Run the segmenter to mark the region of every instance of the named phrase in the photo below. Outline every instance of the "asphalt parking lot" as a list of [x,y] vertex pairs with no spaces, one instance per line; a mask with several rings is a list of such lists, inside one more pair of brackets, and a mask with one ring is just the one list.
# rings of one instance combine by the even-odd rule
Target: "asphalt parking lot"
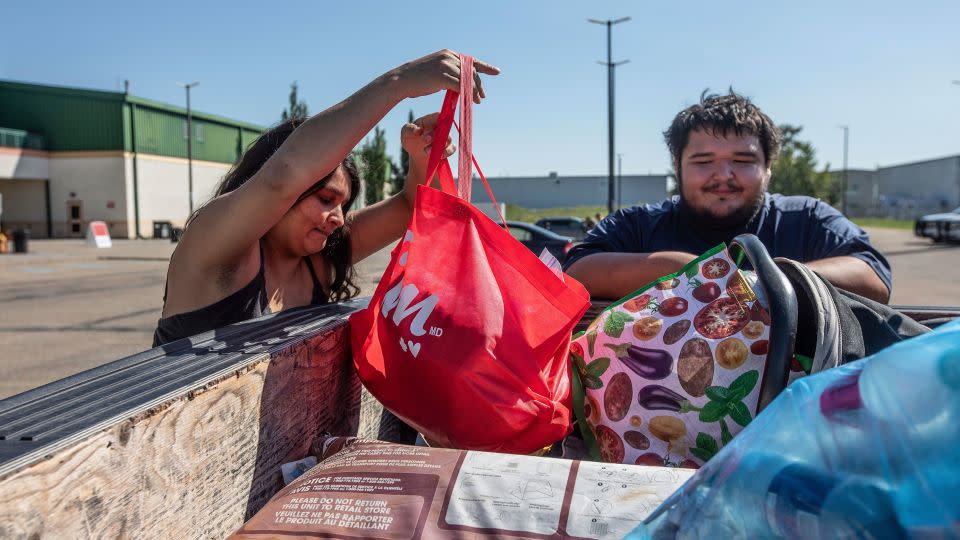
[[[30,243],[31,254],[0,256],[0,399],[23,391],[149,348],[161,306],[167,263],[175,245],[161,240],[116,240],[112,248],[99,250],[89,247],[81,240],[35,240]],[[869,229],[873,242],[888,258],[893,268],[894,284],[892,303],[903,305],[935,305],[960,306],[960,245],[942,245],[914,237],[910,231],[891,229]],[[371,295],[389,259],[390,250],[386,249],[363,262],[358,269],[361,295]]]
[[[154,329],[160,314],[168,260],[176,245],[160,240],[114,240],[112,248],[98,250],[88,246],[81,240],[33,240],[28,255],[0,255],[0,399],[131,354],[150,348]],[[367,259],[357,270],[362,295],[372,295],[389,258],[390,250],[385,250]]]

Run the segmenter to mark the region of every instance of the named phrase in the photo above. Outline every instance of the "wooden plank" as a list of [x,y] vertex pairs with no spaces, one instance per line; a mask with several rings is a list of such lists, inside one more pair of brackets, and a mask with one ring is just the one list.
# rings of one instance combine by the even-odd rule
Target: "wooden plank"
[[313,438],[322,433],[356,434],[361,413],[360,386],[352,366],[346,320],[326,326],[320,333],[297,341],[199,389],[185,389],[183,395],[110,426],[0,479],[0,538],[221,538],[236,529],[274,494],[280,484],[279,464],[306,456]]
[[417,432],[382,406],[378,400],[363,387],[361,397],[361,410],[359,427],[357,431],[357,437],[411,445],[415,444]]

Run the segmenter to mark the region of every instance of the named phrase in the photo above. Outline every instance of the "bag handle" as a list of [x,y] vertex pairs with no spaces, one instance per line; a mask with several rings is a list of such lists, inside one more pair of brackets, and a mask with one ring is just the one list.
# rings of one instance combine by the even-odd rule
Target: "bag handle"
[[[473,57],[460,53],[461,67],[460,88],[459,92],[447,90],[434,131],[434,135],[427,167],[426,182],[428,186],[435,173],[439,178],[441,190],[451,195],[457,196],[469,202],[472,194],[472,167],[475,167],[494,206],[505,228],[506,222],[492,191],[472,151],[472,99],[474,87]],[[452,126],[456,126],[459,135],[458,152],[458,181],[454,182],[449,162],[442,157]],[[460,104],[460,126],[455,125],[454,118],[458,100]]]
[[448,90],[445,95],[444,100],[434,129],[434,133],[424,184],[429,185],[434,175],[438,176],[440,183],[441,190],[452,195],[457,195],[458,191],[454,183],[448,161],[442,157],[446,141],[449,135],[453,119],[453,115],[457,105],[458,93]]
[[[474,88],[474,60],[472,56],[460,54],[461,66],[460,89],[460,125],[462,129],[458,129],[459,138],[458,153],[458,193],[461,198],[469,202],[471,198],[472,184],[472,111]],[[440,141],[445,142],[445,138]]]
[[768,355],[756,411],[761,412],[786,386],[789,374],[790,361],[794,351],[798,321],[798,301],[791,283],[770,257],[766,249],[757,237],[751,234],[742,234],[734,238],[730,245],[730,254],[738,264],[741,257],[745,256],[752,266],[758,277],[758,285],[770,306],[762,306],[768,309],[771,320]]

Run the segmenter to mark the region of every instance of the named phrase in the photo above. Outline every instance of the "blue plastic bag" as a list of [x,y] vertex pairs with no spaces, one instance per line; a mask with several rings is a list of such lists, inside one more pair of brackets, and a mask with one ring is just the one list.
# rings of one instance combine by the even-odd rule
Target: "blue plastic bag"
[[955,321],[932,332],[889,347],[874,356],[794,382],[748,426],[627,538],[633,539],[704,538],[960,538],[960,321]]

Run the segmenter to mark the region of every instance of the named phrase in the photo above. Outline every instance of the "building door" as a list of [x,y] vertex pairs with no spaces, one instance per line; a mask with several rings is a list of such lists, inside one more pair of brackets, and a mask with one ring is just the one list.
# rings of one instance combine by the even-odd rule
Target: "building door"
[[78,238],[83,236],[82,203],[80,200],[69,200],[67,203],[67,228],[68,226],[67,235],[70,237]]

